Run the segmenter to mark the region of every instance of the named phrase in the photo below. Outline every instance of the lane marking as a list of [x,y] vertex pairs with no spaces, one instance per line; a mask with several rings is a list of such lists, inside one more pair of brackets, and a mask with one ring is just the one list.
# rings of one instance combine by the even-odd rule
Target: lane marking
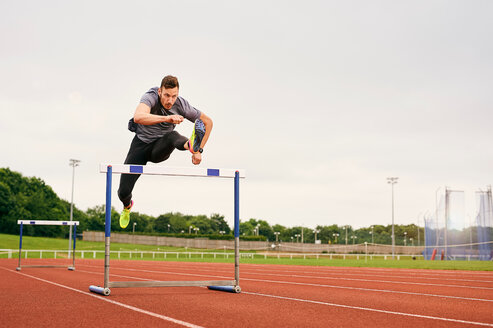
[[129,305],[112,300],[105,298],[105,296],[99,296],[92,293],[86,292],[67,286],[40,278],[20,272],[0,267],[5,270],[11,272],[18,274],[53,285],[73,291],[80,293],[84,295],[93,297],[99,300],[103,301],[119,306],[147,315],[170,322],[186,327],[191,328],[204,328],[204,327],[162,315],[139,308]]
[[419,296],[426,296],[431,297],[446,298],[464,300],[478,301],[487,302],[493,302],[493,300],[488,299],[470,298],[457,296],[453,296],[434,294],[430,294],[410,292],[398,291],[389,290],[373,289],[357,287],[338,286],[332,285],[328,285],[307,283],[289,282],[269,280],[258,279],[248,278],[242,278],[242,280],[246,280],[262,282],[284,284],[290,284],[308,286],[330,288],[347,289],[354,290],[358,290],[367,291],[388,293],[403,294]]
[[[390,275],[376,274],[372,274],[372,277],[383,277],[392,278],[413,279],[436,280],[456,281],[461,282],[468,282],[489,283],[493,283],[493,280],[482,280],[472,279],[454,278],[450,277],[450,278],[437,277],[436,278],[434,274],[433,277],[429,277],[423,276],[424,277],[414,275],[412,276]],[[278,272],[292,273],[315,274],[321,274],[319,273],[328,274],[335,274],[347,276],[360,276],[364,275],[368,276],[368,273],[352,273],[333,271],[322,270],[323,272],[300,271],[290,270],[278,270]],[[271,270],[264,270],[256,269],[252,271],[264,272],[268,272]],[[245,272],[245,269],[242,271]]]
[[[318,287],[339,289],[343,289],[364,291],[375,292],[400,294],[418,296],[433,297],[449,299],[453,299],[484,302],[493,302],[493,299],[485,299],[465,297],[423,293],[399,291],[380,289],[376,289],[357,287],[340,286],[334,285],[319,284],[295,282],[270,280],[249,278],[241,278],[240,281],[243,280],[258,282],[274,283],[281,284],[288,284],[304,286]],[[208,275],[184,273],[180,273],[163,271],[157,271],[140,269],[122,268],[118,268],[123,270],[140,272],[151,273],[162,273],[178,275],[193,276],[197,276],[211,278],[211,277],[218,278],[231,278],[226,276]],[[132,277],[133,276],[128,276],[111,273],[110,276],[118,276],[128,278],[147,280],[152,280],[152,279]],[[103,273],[78,270],[80,272],[84,272],[103,275]]]
[[300,302],[322,305],[334,307],[366,311],[373,312],[396,315],[403,316],[418,318],[451,322],[482,326],[493,327],[493,324],[487,323],[470,321],[455,319],[423,315],[408,313],[375,309],[371,308],[360,307],[317,301],[301,299],[289,297],[280,296],[258,293],[248,292],[242,291],[243,295],[244,294],[259,296],[286,300]]
[[[354,271],[359,270],[363,272],[370,271],[375,271],[385,273],[396,273],[394,272],[402,273],[409,272],[409,273],[429,275],[435,276],[450,275],[460,275],[471,276],[469,275],[485,276],[489,278],[493,278],[493,271],[479,271],[457,270],[449,269],[451,270],[437,269],[415,269],[393,268],[382,268],[360,267],[346,267],[324,266],[313,266],[313,268],[327,269],[337,271],[345,271],[349,269],[354,270]],[[290,267],[292,266],[299,267],[302,265],[287,265],[281,264],[277,265],[275,264],[272,266],[281,267]],[[253,266],[258,267],[269,266],[262,264],[247,264],[249,266]],[[182,263],[181,261],[176,263]]]
[[[493,283],[493,281],[485,280],[460,279],[442,278],[421,277],[407,276],[399,276],[372,275],[372,277],[385,277],[389,278],[412,279],[435,280],[443,280],[463,282]],[[333,272],[327,272],[329,271],[321,272],[300,271],[290,270],[275,270],[278,272],[292,273],[313,274],[318,274],[322,273],[327,274],[336,274],[346,276],[359,276],[364,275],[368,276],[368,274],[361,273],[359,274],[355,273]],[[266,272],[270,272],[270,270],[248,269],[243,269],[242,272],[244,274],[263,274]],[[346,279],[344,278],[333,278],[329,276],[306,276],[321,279]],[[185,267],[181,267],[181,269],[188,270],[196,270],[196,268]],[[201,270],[206,271],[213,271],[217,272],[217,269],[207,269],[201,268]],[[269,273],[265,273],[267,275],[273,275],[275,274]],[[472,286],[476,287],[483,288],[481,286]],[[373,281],[379,281],[377,280],[370,280]],[[401,283],[407,283],[406,281]],[[469,287],[468,285],[463,287]],[[294,274],[293,277],[296,277]],[[302,277],[304,276],[297,276]]]
[[[459,288],[472,289],[489,290],[493,290],[493,287],[482,287],[476,286],[456,285],[438,284],[430,283],[407,282],[397,281],[379,280],[367,279],[346,278],[336,277],[319,277],[315,276],[293,275],[288,275],[269,273],[271,274],[263,273],[262,275],[276,276],[287,277],[299,278],[322,279],[334,280],[353,281],[368,282],[383,283],[396,284],[413,285],[432,286],[436,287]],[[139,271],[148,272],[159,273],[178,274],[175,272],[162,271],[164,272],[142,269],[133,269],[120,267],[116,267],[116,269],[128,270],[133,271]],[[185,275],[195,275],[200,276],[202,275],[179,273]],[[246,273],[248,274],[257,275],[261,273]],[[211,271],[218,272],[218,270],[202,270],[205,271]],[[241,278],[242,281],[248,278]],[[97,267],[99,266],[94,266],[86,265],[92,267]],[[242,273],[243,276],[245,273]]]

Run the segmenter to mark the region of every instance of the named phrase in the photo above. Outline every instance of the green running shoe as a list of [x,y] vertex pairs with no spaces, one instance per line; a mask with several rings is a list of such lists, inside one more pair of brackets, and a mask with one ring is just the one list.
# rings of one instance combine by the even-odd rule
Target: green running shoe
[[190,152],[195,153],[199,152],[200,146],[200,145],[205,134],[205,125],[202,120],[198,119],[195,122],[194,127],[194,131],[193,129],[192,135],[189,141],[189,148]]
[[120,220],[119,221],[120,227],[124,229],[125,228],[127,227],[130,221],[130,211],[134,203],[133,200],[132,200],[129,206],[124,208],[120,216]]

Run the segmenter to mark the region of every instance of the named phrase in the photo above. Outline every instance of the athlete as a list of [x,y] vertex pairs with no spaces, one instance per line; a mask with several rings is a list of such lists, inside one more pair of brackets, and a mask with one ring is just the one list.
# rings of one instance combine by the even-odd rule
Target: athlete
[[[129,122],[129,130],[136,133],[132,141],[124,164],[132,164],[145,165],[149,161],[155,163],[167,160],[170,156],[174,149],[182,150],[189,150],[192,154],[192,163],[196,165],[200,164],[204,147],[209,137],[213,124],[211,118],[192,106],[183,98],[179,96],[179,83],[176,77],[168,75],[162,79],[161,86],[152,88],[143,95],[135,111],[134,116]],[[120,216],[120,226],[125,229],[130,221],[130,211],[133,205],[132,191],[137,180],[140,176],[139,174],[122,174],[118,191],[118,195],[123,204],[124,208]],[[173,130],[177,124],[182,123],[186,119],[194,123],[194,128],[190,140]]]

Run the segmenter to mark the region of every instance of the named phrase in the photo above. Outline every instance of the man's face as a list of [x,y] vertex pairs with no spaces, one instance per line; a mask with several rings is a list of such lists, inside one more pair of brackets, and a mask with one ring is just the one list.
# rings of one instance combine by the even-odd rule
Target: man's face
[[179,91],[177,87],[173,88],[169,88],[167,89],[163,87],[159,88],[158,92],[161,103],[164,108],[168,110],[173,106],[178,96],[178,91]]

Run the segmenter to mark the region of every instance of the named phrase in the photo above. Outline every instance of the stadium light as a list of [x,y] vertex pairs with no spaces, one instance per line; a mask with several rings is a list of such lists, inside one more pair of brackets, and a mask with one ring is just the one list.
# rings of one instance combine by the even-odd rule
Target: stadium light
[[[74,185],[74,181],[75,171],[75,167],[78,166],[81,161],[76,159],[70,159],[69,166],[73,166],[72,183],[71,203],[70,212],[70,222],[74,221],[73,220],[73,205]],[[72,229],[70,229],[69,232],[69,245],[68,247],[69,251],[69,255],[72,243]],[[76,238],[76,236],[73,237]]]
[[276,245],[278,242],[278,237],[280,234],[280,232],[274,232],[274,234],[276,237]]
[[392,237],[392,259],[395,259],[395,239],[394,220],[394,184],[396,184],[398,179],[398,177],[388,177],[387,180],[388,184],[391,184],[392,188]]
[[351,239],[353,239],[353,246],[355,243],[355,239],[358,237],[354,235],[353,236],[352,234]]
[[321,231],[316,229],[314,230],[313,231],[315,235],[315,238],[314,243],[318,242],[317,241],[317,234]]

